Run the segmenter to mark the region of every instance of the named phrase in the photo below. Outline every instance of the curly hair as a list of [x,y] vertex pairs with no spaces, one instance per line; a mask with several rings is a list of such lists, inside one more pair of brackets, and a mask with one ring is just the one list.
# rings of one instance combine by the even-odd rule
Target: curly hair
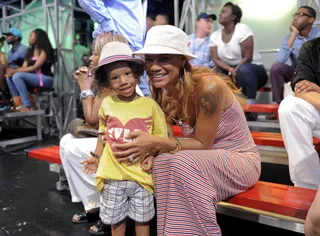
[[[106,73],[102,65],[96,72],[95,77],[95,86],[98,90],[102,90],[109,87],[109,83],[108,74],[110,73]],[[137,78],[139,84],[140,81],[140,77],[144,74],[144,65],[142,65],[137,63],[126,61],[122,61],[127,63],[129,63],[128,64],[132,71],[135,77]],[[118,62],[114,62],[112,63],[116,63]]]
[[54,54],[53,49],[47,34],[44,30],[38,28],[32,31],[33,32],[34,32],[36,36],[36,41],[29,49],[27,53],[26,58],[27,61],[31,59],[33,56],[34,50],[36,49],[40,50],[39,51],[40,54],[43,50],[46,53],[47,57],[47,61],[53,62],[54,60]]

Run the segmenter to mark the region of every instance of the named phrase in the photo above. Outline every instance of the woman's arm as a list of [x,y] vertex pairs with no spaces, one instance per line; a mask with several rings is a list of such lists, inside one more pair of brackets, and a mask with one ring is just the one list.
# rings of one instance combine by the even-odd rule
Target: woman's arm
[[236,68],[237,70],[240,66],[241,65],[245,63],[250,63],[252,62],[253,54],[253,47],[254,41],[253,43],[253,38],[254,37],[250,36],[248,38],[241,43],[240,44],[241,51],[242,55],[242,59],[240,63],[239,63]]
[[228,65],[222,60],[218,57],[217,46],[214,46],[210,47],[210,49],[211,57],[215,64],[216,65],[223,69],[227,71],[229,71],[230,68],[232,68]]
[[110,93],[107,89],[100,94],[93,98],[93,96],[89,96],[86,98],[82,100],[83,110],[84,115],[86,123],[91,126],[97,126],[99,121],[99,119],[98,112],[100,107],[103,100],[106,96],[110,95]]
[[320,234],[320,191],[318,188],[318,191],[314,200],[309,210],[306,218],[305,227],[305,235],[308,236],[315,236]]
[[1,53],[0,64],[7,67],[8,65],[7,59],[5,54],[3,53]]
[[45,63],[47,59],[47,55],[45,51],[42,50],[38,59],[34,65],[30,66],[25,66],[28,64],[24,64],[27,62],[25,61],[22,67],[18,68],[16,72],[33,72],[41,68],[44,63]]

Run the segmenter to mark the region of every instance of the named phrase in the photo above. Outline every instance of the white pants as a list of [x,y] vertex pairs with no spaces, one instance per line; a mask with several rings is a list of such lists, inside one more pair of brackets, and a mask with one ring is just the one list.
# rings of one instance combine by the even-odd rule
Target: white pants
[[90,151],[94,151],[97,143],[97,138],[76,138],[70,134],[66,134],[61,138],[60,143],[60,155],[65,173],[68,181],[69,186],[72,199],[72,202],[82,202],[86,211],[95,208],[100,207],[100,193],[96,189],[96,176],[92,174],[93,175],[85,174],[83,171],[83,165],[79,163],[86,158],[90,156]]
[[289,165],[290,177],[295,186],[317,189],[320,183],[320,167],[318,154],[315,150],[313,143],[313,136],[320,137],[320,111],[304,100],[293,96],[287,96],[281,103],[279,109],[279,117],[281,132],[288,155],[289,159]]

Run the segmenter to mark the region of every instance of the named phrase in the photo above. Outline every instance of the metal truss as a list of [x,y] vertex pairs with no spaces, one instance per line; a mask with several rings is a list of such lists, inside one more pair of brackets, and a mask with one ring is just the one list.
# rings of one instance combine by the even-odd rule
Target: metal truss
[[[60,138],[65,132],[69,121],[76,117],[76,98],[75,93],[76,85],[73,76],[73,71],[75,70],[74,57],[74,11],[84,11],[80,8],[76,7],[75,0],[66,1],[60,0],[34,0],[26,5],[24,0],[12,0],[10,1],[0,1],[0,7],[2,11],[1,26],[1,32],[6,32],[11,26],[20,27],[22,22],[33,28],[39,27],[39,22],[41,22],[47,33],[49,29],[52,30],[54,38],[54,43],[56,47],[56,62],[54,68],[54,85],[57,96],[56,106],[54,106],[54,110],[55,118]],[[23,16],[30,15],[37,18],[34,22],[30,22]],[[68,44],[66,39],[68,36],[70,39]],[[4,49],[8,52],[8,47]],[[30,32],[22,32],[26,34]]]

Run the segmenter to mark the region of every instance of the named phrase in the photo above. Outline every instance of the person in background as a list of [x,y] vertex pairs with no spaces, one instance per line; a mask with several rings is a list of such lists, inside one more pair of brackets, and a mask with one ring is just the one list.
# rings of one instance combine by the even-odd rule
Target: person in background
[[[255,104],[257,91],[266,84],[268,77],[265,69],[262,64],[261,57],[257,50],[253,32],[247,25],[240,23],[242,12],[240,7],[228,1],[223,7],[219,15],[219,23],[224,27],[216,31],[211,35],[211,54],[214,62],[217,67],[216,70],[230,76],[242,90],[242,92],[247,98],[247,104]],[[257,113],[246,113],[247,120],[257,120]]]
[[83,66],[83,60],[84,56],[88,56],[90,52],[90,50],[89,48],[85,46],[80,43],[80,35],[77,33],[75,37],[74,53],[75,67],[75,68],[79,68]]
[[[283,98],[283,90],[284,84],[288,82],[292,79],[295,69],[299,52],[300,49],[303,43],[309,40],[320,36],[320,29],[317,27],[313,28],[312,26],[316,18],[316,11],[312,8],[308,6],[301,6],[298,10],[293,16],[294,18],[289,28],[290,30],[290,34],[286,36],[283,40],[282,44],[279,51],[276,56],[277,62],[272,65],[270,72],[270,80],[272,85],[273,101],[279,104]],[[275,119],[277,114],[269,117],[271,119]],[[291,65],[286,64],[290,59]]]
[[[6,36],[6,40],[7,44],[11,45],[11,48],[8,53],[8,68],[17,69],[15,68],[21,67],[24,61],[28,49],[25,45],[21,44],[22,36],[20,29],[14,27],[10,28],[8,32],[2,34]],[[11,97],[7,89],[7,93],[6,91],[5,94],[6,99],[8,99]],[[18,97],[16,102],[17,104],[21,104],[21,99],[19,98]],[[5,79],[5,86],[3,87],[7,86],[7,83]]]
[[[9,67],[6,72],[7,82],[10,92],[13,97],[13,101],[16,109],[16,111],[24,112],[31,111],[36,109],[29,96],[28,91],[28,87],[32,87],[35,88],[40,87],[49,88],[53,86],[53,75],[51,69],[52,64],[54,61],[54,53],[50,41],[46,32],[41,29],[34,29],[30,34],[28,40],[30,46],[29,48],[22,67],[14,69]],[[19,104],[19,96],[21,100]]]
[[154,23],[154,25],[168,25],[169,23],[169,17],[168,15],[164,13],[159,13],[161,14],[156,15]]
[[212,31],[213,23],[216,19],[216,15],[214,14],[210,14],[203,12],[205,13],[200,13],[197,18],[196,25],[196,33],[192,34],[188,36],[188,48],[189,52],[196,55],[198,59],[191,60],[189,63],[195,67],[204,66],[211,68],[213,68],[214,64],[211,57],[210,52],[209,43],[210,45],[210,35]]
[[[127,39],[132,50],[133,51],[137,50],[142,48],[144,44],[146,31],[146,21],[148,0],[137,0],[115,1],[93,0],[78,0],[79,5],[83,8],[83,10],[89,14],[93,21],[94,21],[98,24],[93,33],[93,38],[94,38],[103,32],[110,32],[121,35]],[[145,74],[140,80],[139,86],[145,96],[150,96],[150,91],[148,83],[148,78]]]
[[[75,138],[72,134],[68,133],[61,138],[60,143],[60,155],[62,163],[68,182],[72,199],[72,202],[82,202],[85,211],[75,214],[72,219],[72,223],[78,224],[95,221],[99,222],[92,226],[89,231],[94,234],[101,234],[110,232],[110,226],[104,224],[99,220],[100,206],[100,194],[96,189],[96,179],[95,175],[88,175],[82,172],[83,167],[80,163],[84,158],[84,156],[90,156],[90,152],[95,150],[98,139],[94,137],[90,138]],[[98,127],[99,121],[98,112],[104,98],[110,95],[110,91],[106,89],[97,89],[96,94],[92,91],[94,84],[94,77],[89,74],[89,70],[93,67],[98,65],[101,52],[104,45],[110,42],[120,42],[128,44],[128,41],[122,36],[109,32],[105,32],[97,36],[95,40],[93,53],[89,59],[91,62],[89,68],[83,67],[76,70],[74,74],[74,78],[79,86],[81,91],[80,95],[83,109],[84,116],[86,123],[92,127]]]
[[151,16],[147,16],[146,19],[146,34],[148,32],[150,28],[154,25],[154,21],[152,17]]
[[[8,100],[9,98],[9,92],[6,81],[5,76],[4,77],[8,64],[6,54],[2,52],[2,48],[4,44],[5,40],[5,37],[1,37],[0,40],[0,100]],[[1,103],[0,106],[1,107],[2,107]]]
[[317,189],[320,184],[320,169],[319,156],[313,144],[313,136],[320,138],[320,79],[319,75],[320,53],[320,36],[303,44],[300,50],[297,60],[297,64],[291,84],[292,89],[296,96],[287,96],[280,104],[279,111],[279,120],[281,131],[288,157],[289,162],[290,178],[294,185],[299,187]]
[[315,197],[315,198],[308,212],[305,223],[305,236],[319,236],[320,234],[320,191],[319,187]]

